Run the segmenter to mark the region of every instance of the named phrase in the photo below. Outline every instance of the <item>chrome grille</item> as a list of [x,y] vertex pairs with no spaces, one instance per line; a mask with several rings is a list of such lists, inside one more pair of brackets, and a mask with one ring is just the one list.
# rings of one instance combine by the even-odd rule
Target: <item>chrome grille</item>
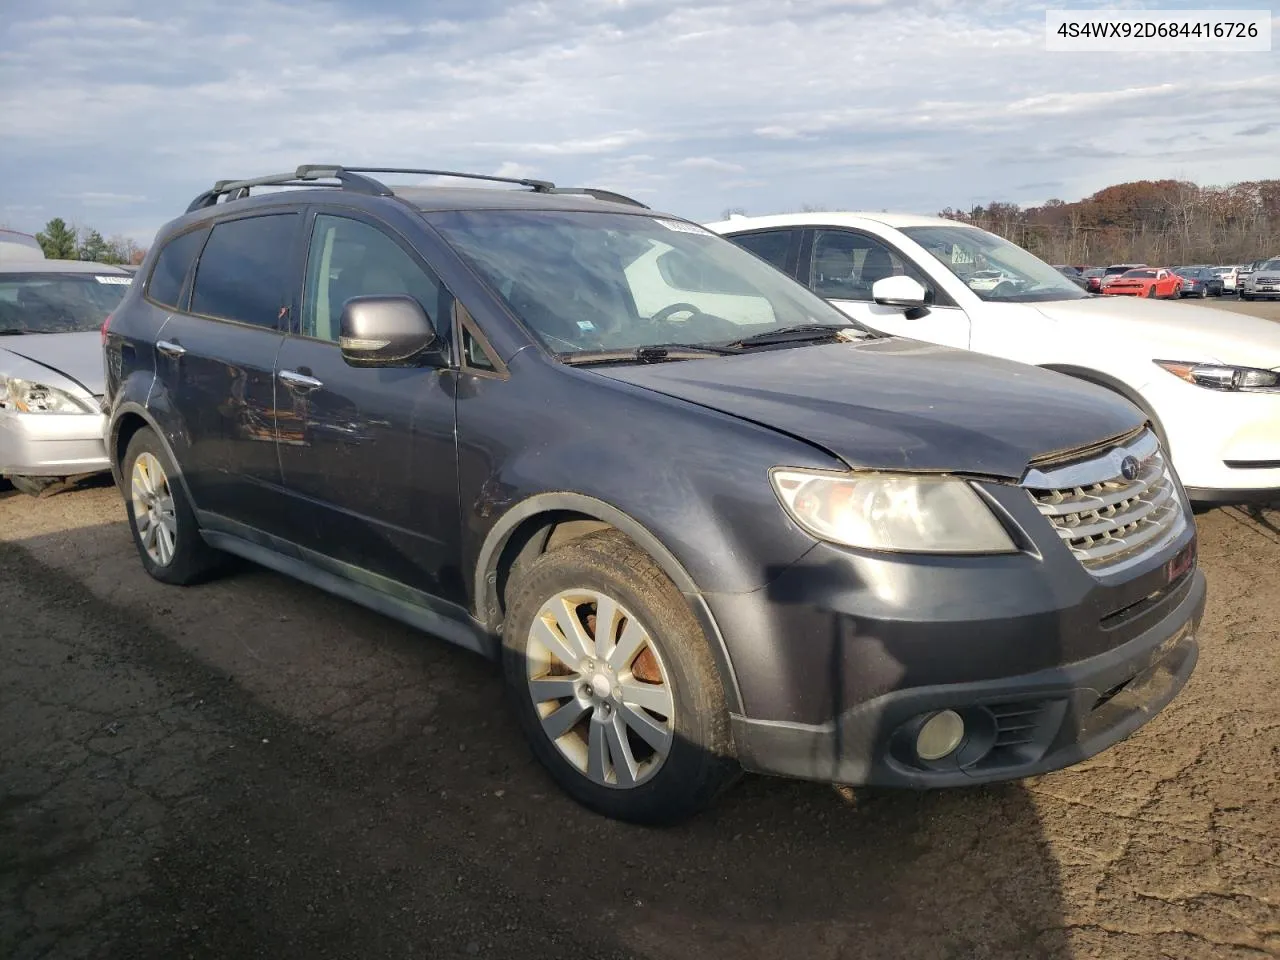
[[[1092,573],[1108,573],[1137,562],[1173,539],[1186,527],[1186,514],[1175,482],[1154,434],[1148,429],[1136,437],[1084,459],[1029,471],[1023,482],[1041,514],[1047,518],[1071,553]],[[1131,456],[1136,463],[1132,478],[1125,477],[1123,464]]]

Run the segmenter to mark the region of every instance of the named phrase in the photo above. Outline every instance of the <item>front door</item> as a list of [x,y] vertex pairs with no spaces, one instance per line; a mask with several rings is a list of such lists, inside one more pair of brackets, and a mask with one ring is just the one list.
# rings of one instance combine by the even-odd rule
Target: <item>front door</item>
[[[814,232],[810,265],[807,280],[811,289],[848,315],[876,331],[963,349],[970,348],[970,322],[968,316],[920,270],[881,240],[860,231],[818,228]],[[904,309],[876,304],[872,297],[872,286],[877,280],[894,275],[910,275],[931,292],[934,301],[923,315],[908,316]]]
[[454,418],[453,372],[429,367],[359,368],[346,365],[337,342],[343,303],[354,296],[407,294],[418,300],[442,336],[448,336],[451,297],[433,273],[402,239],[373,220],[319,211],[312,220],[300,320],[284,341],[276,361],[276,431],[284,488],[290,500],[287,516],[289,540],[346,566],[345,574],[361,580],[361,570],[446,599],[460,599],[456,567],[460,534]]
[[294,257],[300,215],[293,212],[243,218],[215,223],[197,262],[188,307],[169,316],[157,335],[157,376],[163,388],[153,394],[153,403],[173,409],[156,411],[169,433],[197,509],[266,530],[278,512],[280,471],[274,441],[275,394],[274,365],[292,307],[298,263]]

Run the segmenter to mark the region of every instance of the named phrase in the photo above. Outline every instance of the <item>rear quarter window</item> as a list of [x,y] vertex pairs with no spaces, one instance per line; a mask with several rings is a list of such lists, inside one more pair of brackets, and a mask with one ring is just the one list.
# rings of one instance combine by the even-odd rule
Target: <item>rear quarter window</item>
[[183,309],[182,296],[187,276],[207,234],[207,230],[199,229],[178,235],[167,242],[158,255],[147,283],[146,295],[156,303],[175,309]]

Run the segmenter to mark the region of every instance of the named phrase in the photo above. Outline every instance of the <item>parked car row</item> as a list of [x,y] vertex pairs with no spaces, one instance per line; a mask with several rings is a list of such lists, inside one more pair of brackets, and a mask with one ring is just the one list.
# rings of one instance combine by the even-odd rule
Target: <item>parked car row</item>
[[[499,661],[513,708],[534,753],[569,795],[609,817],[667,823],[706,807],[745,770],[848,784],[938,788],[1025,777],[1078,762],[1126,737],[1172,700],[1194,670],[1205,593],[1190,502],[1274,495],[1280,487],[1280,335],[1264,320],[1091,295],[1056,269],[995,235],[944,219],[876,214],[809,214],[697,224],[607,191],[484,176],[486,187],[388,187],[385,174],[467,177],[438,171],[313,166],[251,180],[218,182],[159,232],[134,280],[101,284],[124,292],[91,341],[101,383],[80,372],[85,423],[101,393],[102,442],[143,568],[158,581],[182,586],[217,575],[227,554],[249,558]],[[27,402],[0,409],[2,427],[55,415]]]

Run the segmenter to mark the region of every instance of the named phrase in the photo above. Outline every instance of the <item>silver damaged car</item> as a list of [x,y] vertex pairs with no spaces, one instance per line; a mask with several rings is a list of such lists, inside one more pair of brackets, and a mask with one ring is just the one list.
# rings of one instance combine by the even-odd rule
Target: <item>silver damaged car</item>
[[110,470],[103,439],[105,420],[100,407],[105,377],[101,350],[101,328],[128,288],[133,275],[117,267],[92,262],[5,258],[0,261],[0,475],[22,492],[34,495],[50,492],[84,476]]

